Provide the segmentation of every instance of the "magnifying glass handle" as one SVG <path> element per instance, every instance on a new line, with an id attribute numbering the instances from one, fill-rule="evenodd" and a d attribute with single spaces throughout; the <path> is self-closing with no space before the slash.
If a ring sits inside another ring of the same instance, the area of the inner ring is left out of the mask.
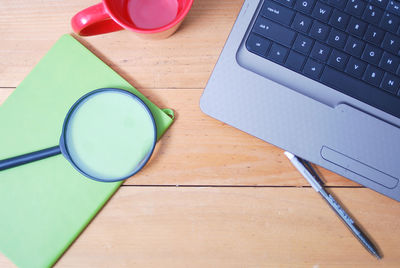
<path id="1" fill-rule="evenodd" d="M 61 151 L 60 146 L 55 146 L 53 147 L 34 152 L 14 157 L 2 160 L 0 160 L 0 171 L 21 165 L 39 160 L 56 155 L 61 153 Z"/>

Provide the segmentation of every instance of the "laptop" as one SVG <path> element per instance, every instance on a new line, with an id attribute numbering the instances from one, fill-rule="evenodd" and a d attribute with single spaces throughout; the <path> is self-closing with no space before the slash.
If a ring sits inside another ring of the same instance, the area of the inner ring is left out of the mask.
<path id="1" fill-rule="evenodd" d="M 400 66 L 400 2 L 384 0 L 245 0 L 243 5 L 200 100 L 200 107 L 204 113 L 314 163 L 396 200 L 400 202 Z"/>

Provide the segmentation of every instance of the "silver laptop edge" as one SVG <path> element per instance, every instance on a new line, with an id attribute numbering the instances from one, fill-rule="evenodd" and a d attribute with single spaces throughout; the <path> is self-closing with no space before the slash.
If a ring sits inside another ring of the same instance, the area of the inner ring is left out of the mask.
<path id="1" fill-rule="evenodd" d="M 200 100 L 200 106 L 203 112 L 217 119 L 332 171 L 394 199 L 400 201 L 400 166 L 398 158 L 400 154 L 400 119 L 394 117 L 305 77 L 248 52 L 243 43 L 253 22 L 253 18 L 262 1 L 256 0 L 246 0 L 243 5 L 216 65 Z M 275 81 L 267 79 L 272 71 L 275 75 Z"/>

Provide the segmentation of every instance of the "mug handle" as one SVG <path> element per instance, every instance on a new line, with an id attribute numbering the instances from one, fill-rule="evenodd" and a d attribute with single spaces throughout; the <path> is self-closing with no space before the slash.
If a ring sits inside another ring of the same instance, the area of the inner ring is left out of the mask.
<path id="1" fill-rule="evenodd" d="M 89 7 L 75 14 L 71 20 L 71 25 L 75 33 L 82 36 L 88 36 L 102 34 L 121 30 L 124 28 L 116 23 L 108 14 L 105 8 L 103 3 L 100 3 Z"/>

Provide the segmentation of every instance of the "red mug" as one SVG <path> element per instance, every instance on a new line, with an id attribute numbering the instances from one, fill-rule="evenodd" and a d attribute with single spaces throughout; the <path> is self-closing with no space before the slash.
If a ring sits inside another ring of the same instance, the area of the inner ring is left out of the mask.
<path id="1" fill-rule="evenodd" d="M 102 2 L 93 6 L 87 8 L 77 13 L 71 20 L 73 31 L 82 36 L 88 36 L 102 34 L 126 29 L 137 33 L 143 37 L 158 38 L 165 38 L 173 34 L 178 28 L 190 9 L 194 0 L 102 0 Z"/>

